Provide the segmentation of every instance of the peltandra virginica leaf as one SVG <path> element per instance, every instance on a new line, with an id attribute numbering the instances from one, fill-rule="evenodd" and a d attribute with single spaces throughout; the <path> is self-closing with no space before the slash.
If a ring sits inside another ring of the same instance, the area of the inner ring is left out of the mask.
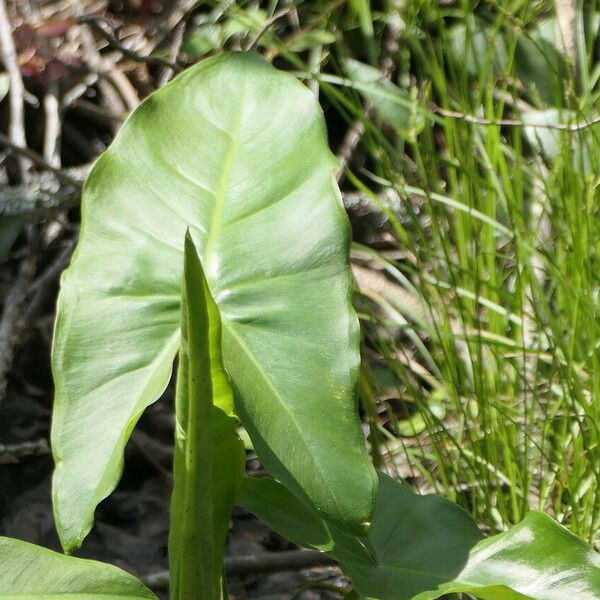
<path id="1" fill-rule="evenodd" d="M 108 151 L 97 162 L 83 190 L 81 237 L 71 265 L 62 277 L 52 358 L 56 390 L 52 443 L 56 464 L 53 486 L 55 517 L 63 545 L 69 550 L 78 546 L 91 526 L 95 506 L 113 490 L 122 470 L 124 445 L 143 410 L 163 393 L 179 346 L 179 307 L 184 236 L 187 226 L 200 253 L 208 284 L 221 313 L 224 364 L 234 388 L 236 409 L 264 465 L 297 494 L 311 500 L 324 516 L 348 528 L 370 519 L 377 480 L 365 450 L 354 401 L 358 362 L 358 322 L 352 309 L 348 223 L 331 173 L 337 164 L 327 145 L 323 115 L 312 93 L 289 74 L 278 72 L 255 55 L 231 54 L 209 59 L 188 70 L 146 100 L 125 123 Z"/>
<path id="2" fill-rule="evenodd" d="M 70 557 L 15 539 L 0 537 L 0 600 L 143 600 L 157 600 L 156 596 L 134 577 L 114 566 L 93 561 Z"/>
<path id="3" fill-rule="evenodd" d="M 233 413 L 233 394 L 223 368 L 221 349 L 221 323 L 218 309 L 211 296 L 198 255 L 190 236 L 186 234 L 185 242 L 181 313 L 181 336 L 176 397 L 176 424 L 174 462 L 174 488 L 171 504 L 171 523 L 169 536 L 170 592 L 172 600 L 214 600 L 220 598 L 224 586 L 222 564 L 227 533 L 238 484 L 243 474 L 245 462 L 244 446 L 236 433 L 237 420 Z"/>
<path id="4" fill-rule="evenodd" d="M 420 496 L 384 475 L 380 475 L 377 505 L 368 539 L 363 544 L 331 525 L 319 520 L 317 512 L 308 505 L 298 502 L 280 483 L 266 479 L 244 479 L 237 500 L 281 534 L 303 545 L 327 551 L 338 559 L 359 594 L 370 600 L 433 600 L 447 594 L 463 592 L 487 600 L 597 600 L 600 596 L 600 557 L 582 541 L 543 513 L 532 512 L 520 524 L 501 534 L 484 539 L 471 518 L 455 504 L 436 496 Z M 311 525 L 305 532 L 300 525 L 304 520 Z"/>

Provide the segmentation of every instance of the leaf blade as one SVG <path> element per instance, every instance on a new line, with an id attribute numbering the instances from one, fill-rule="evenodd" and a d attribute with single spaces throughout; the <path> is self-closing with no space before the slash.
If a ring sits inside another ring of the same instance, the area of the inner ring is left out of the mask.
<path id="1" fill-rule="evenodd" d="M 239 488 L 236 503 L 252 513 L 281 535 L 299 545 L 323 551 L 331 551 L 333 547 L 333 540 L 330 532 L 325 524 L 315 511 L 294 496 L 280 483 L 272 479 L 253 477 L 244 477 Z"/>
<path id="2" fill-rule="evenodd" d="M 157 600 L 156 596 L 134 577 L 114 566 L 94 561 L 65 556 L 44 548 L 15 539 L 0 537 L 0 600 L 13 600 L 17 598 L 26 598 L 30 600 L 57 600 L 69 598 L 80 600 Z"/>
<path id="3" fill-rule="evenodd" d="M 370 518 L 377 486 L 356 416 L 355 390 L 358 362 L 358 322 L 351 306 L 351 282 L 349 266 L 349 226 L 331 173 L 336 163 L 327 146 L 322 114 L 310 92 L 290 75 L 277 72 L 255 56 L 235 54 L 212 58 L 190 69 L 145 101 L 124 125 L 109 150 L 98 161 L 84 189 L 81 236 L 76 255 L 62 282 L 53 355 L 53 370 L 57 388 L 52 443 L 57 465 L 54 486 L 55 512 L 64 547 L 71 549 L 78 546 L 91 525 L 95 505 L 113 489 L 121 473 L 123 447 L 141 411 L 158 397 L 166 385 L 177 348 L 183 235 L 188 226 L 202 257 L 209 286 L 222 315 L 224 364 L 231 376 L 237 409 L 267 467 L 299 495 L 303 489 L 328 517 L 349 527 Z M 328 454 L 333 443 L 346 456 L 331 463 Z M 336 418 L 325 424 L 318 418 L 326 398 L 328 413 Z M 265 369 L 258 373 L 238 340 Z M 254 401 L 256 389 L 268 394 L 267 402 Z M 338 497 L 336 491 L 352 484 L 354 492 Z M 94 450 L 86 426 L 95 428 Z M 222 209 L 214 213 L 215 197 Z M 308 467 L 302 456 L 312 457 Z"/>
<path id="4" fill-rule="evenodd" d="M 483 600 L 570 600 L 575 597 L 590 600 L 600 597 L 600 557 L 582 541 L 543 513 L 532 512 L 519 524 L 501 534 L 484 539 L 471 518 L 458 506 L 438 496 L 420 496 L 380 473 L 378 501 L 369 538 L 361 543 L 333 526 L 320 522 L 331 533 L 331 540 L 321 534 L 320 526 L 312 524 L 320 518 L 314 508 L 299 502 L 280 484 L 271 481 L 243 482 L 238 501 L 281 534 L 307 546 L 325 550 L 339 560 L 360 596 L 369 600 L 434 600 L 448 594 L 467 593 Z M 302 531 L 303 520 L 310 525 Z M 268 501 L 275 506 L 268 511 Z"/>
<path id="5" fill-rule="evenodd" d="M 418 496 L 384 476 L 380 476 L 379 501 L 370 538 L 376 557 L 376 566 L 363 559 L 362 564 L 348 565 L 356 588 L 364 597 L 380 600 L 433 600 L 451 593 L 468 593 L 484 600 L 568 600 L 574 597 L 591 600 L 600 594 L 600 559 L 587 545 L 545 514 L 532 512 L 519 524 L 501 534 L 482 539 L 472 519 L 456 505 L 436 496 Z"/>

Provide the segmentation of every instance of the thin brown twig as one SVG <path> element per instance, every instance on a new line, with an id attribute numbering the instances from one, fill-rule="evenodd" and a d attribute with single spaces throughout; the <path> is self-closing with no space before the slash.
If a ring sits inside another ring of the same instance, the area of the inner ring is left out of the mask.
<path id="1" fill-rule="evenodd" d="M 430 104 L 429 108 L 434 113 L 444 117 L 460 120 L 477 125 L 488 126 L 521 127 L 526 127 L 539 128 L 560 131 L 565 131 L 571 133 L 581 132 L 594 126 L 600 124 L 600 115 L 584 122 L 559 124 L 545 123 L 529 123 L 516 119 L 489 119 L 478 117 L 474 115 L 445 109 L 434 104 Z"/>
<path id="2" fill-rule="evenodd" d="M 338 184 L 341 179 L 353 156 L 356 149 L 366 130 L 365 120 L 369 119 L 373 110 L 373 106 L 371 102 L 367 101 L 363 104 L 362 111 L 362 118 L 355 120 L 347 131 L 340 145 L 336 154 L 339 162 L 339 166 L 335 175 Z"/>
<path id="3" fill-rule="evenodd" d="M 333 558 L 321 552 L 302 550 L 292 550 L 281 552 L 266 552 L 254 555 L 226 557 L 224 561 L 225 572 L 229 576 L 240 576 L 297 570 L 320 566 L 330 566 L 338 564 Z M 163 589 L 168 586 L 169 576 L 167 571 L 147 575 L 142 579 L 147 586 L 154 589 Z"/>
<path id="4" fill-rule="evenodd" d="M 51 288 L 50 284 L 57 279 L 64 269 L 68 266 L 75 244 L 75 239 L 70 239 L 59 253 L 45 271 L 33 282 L 28 291 L 31 298 L 24 314 L 24 320 L 29 323 L 37 316 L 41 308 L 51 292 Z"/>
<path id="5" fill-rule="evenodd" d="M 300 20 L 296 4 L 293 0 L 288 0 L 285 3 L 290 5 L 290 12 L 288 17 L 288 21 L 291 26 L 295 32 L 300 31 L 301 27 Z"/>
<path id="6" fill-rule="evenodd" d="M 106 74 L 107 77 L 118 92 L 125 103 L 128 111 L 132 111 L 140 104 L 140 100 L 136 90 L 124 72 L 113 64 Z"/>
<path id="7" fill-rule="evenodd" d="M 144 47 L 144 51 L 149 54 L 157 48 L 162 46 L 171 34 L 182 22 L 186 21 L 191 12 L 196 6 L 196 0 L 177 0 L 166 4 L 166 14 L 162 14 L 157 17 L 157 23 L 156 32 L 151 31 Z M 221 0 L 210 13 L 212 22 L 216 21 L 230 6 L 235 3 L 235 0 Z"/>
<path id="8" fill-rule="evenodd" d="M 0 145 L 5 147 L 14 153 L 25 157 L 38 167 L 53 174 L 59 179 L 68 184 L 80 187 L 81 186 L 81 182 L 70 175 L 63 169 L 55 167 L 47 162 L 42 156 L 26 147 L 22 147 L 16 144 L 7 136 L 3 134 L 0 134 Z"/>
<path id="9" fill-rule="evenodd" d="M 125 113 L 125 105 L 119 94 L 112 83 L 107 77 L 107 73 L 108 69 L 105 68 L 105 63 L 96 45 L 92 29 L 87 24 L 82 24 L 79 29 L 79 34 L 82 44 L 83 52 L 86 63 L 91 70 L 91 79 L 82 86 L 79 86 L 68 94 L 68 100 L 67 105 L 73 101 L 79 94 L 84 93 L 88 86 L 93 84 L 97 79 L 102 96 L 104 102 L 108 110 L 115 114 L 119 115 Z M 84 16 L 84 8 L 79 0 L 71 0 L 71 4 L 76 17 Z M 116 124 L 113 124 L 113 134 L 117 129 Z"/>
<path id="10" fill-rule="evenodd" d="M 259 31 L 249 42 L 244 50 L 249 51 L 254 50 L 261 38 L 270 28 L 276 21 L 285 16 L 289 14 L 295 7 L 288 7 L 275 12 L 272 16 L 267 19 Z"/>
<path id="11" fill-rule="evenodd" d="M 107 126 L 121 125 L 125 119 L 125 115 L 115 115 L 104 108 L 85 99 L 80 98 L 75 102 L 71 104 L 71 109 L 96 122 L 102 125 Z"/>
<path id="12" fill-rule="evenodd" d="M 175 27 L 172 40 L 169 46 L 169 60 L 172 62 L 176 62 L 178 56 L 182 46 L 186 27 L 185 22 L 180 22 Z M 167 83 L 172 77 L 174 72 L 169 67 L 163 67 L 163 68 L 157 79 L 158 83 L 158 87 L 161 87 Z"/>
<path id="13" fill-rule="evenodd" d="M 118 32 L 117 28 L 111 20 L 105 17 L 96 15 L 83 15 L 76 18 L 77 23 L 90 25 L 93 29 L 105 39 L 111 47 L 118 51 L 124 56 L 136 62 L 167 67 L 178 73 L 183 70 L 181 66 L 176 63 L 160 57 L 149 55 L 141 55 L 131 50 L 123 45 L 118 38 Z M 103 24 L 110 28 L 110 32 L 105 29 Z"/>
<path id="14" fill-rule="evenodd" d="M 23 321 L 22 317 L 24 305 L 27 295 L 28 288 L 35 274 L 36 262 L 35 256 L 31 255 L 22 260 L 17 277 L 4 300 L 4 308 L 0 322 L 0 405 L 5 398 L 8 382 L 8 378 L 12 365 L 15 350 L 23 329 Z"/>
<path id="15" fill-rule="evenodd" d="M 10 83 L 9 95 L 10 107 L 9 136 L 4 136 L 8 146 L 19 150 L 17 157 L 20 183 L 26 185 L 30 182 L 30 160 L 27 154 L 24 114 L 24 88 L 12 33 L 12 29 L 5 0 L 0 0 L 0 51 L 3 64 L 9 73 Z M 5 297 L 0 324 L 0 404 L 5 399 L 8 382 L 8 378 L 12 366 L 15 350 L 24 328 L 23 319 L 24 302 L 27 294 L 27 290 L 35 274 L 37 260 L 34 253 L 30 252 L 21 262 L 17 276 Z M 27 225 L 26 229 L 27 241 L 30 251 L 33 247 L 35 236 L 33 225 Z"/>

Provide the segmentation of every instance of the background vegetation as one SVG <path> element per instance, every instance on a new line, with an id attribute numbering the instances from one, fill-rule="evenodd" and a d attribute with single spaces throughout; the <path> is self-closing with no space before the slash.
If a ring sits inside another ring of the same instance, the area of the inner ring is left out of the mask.
<path id="1" fill-rule="evenodd" d="M 593 545 L 600 526 L 599 480 L 600 206 L 598 194 L 600 61 L 597 36 L 600 20 L 597 3 L 559 0 L 403 1 L 334 0 L 307 2 L 72 1 L 0 2 L 2 58 L 3 185 L 0 189 L 0 293 L 4 301 L 0 334 L 0 463 L 27 461 L 25 483 L 8 467 L 0 469 L 0 520 L 8 533 L 17 521 L 13 501 L 27 492 L 28 483 L 50 471 L 46 439 L 52 390 L 47 365 L 57 277 L 66 264 L 77 235 L 79 188 L 90 163 L 107 145 L 123 120 L 139 101 L 188 64 L 223 51 L 253 49 L 306 82 L 319 97 L 327 119 L 331 145 L 342 163 L 337 175 L 354 230 L 353 265 L 356 278 L 356 302 L 364 327 L 360 398 L 368 442 L 376 465 L 425 493 L 435 491 L 463 505 L 485 529 L 495 533 L 521 520 L 531 507 L 545 510 Z M 133 443 L 141 461 L 163 476 L 170 463 L 170 429 L 163 427 L 169 396 L 147 416 Z M 44 507 L 22 537 L 49 544 L 45 537 L 48 508 Z M 127 471 L 124 485 L 141 485 Z"/>

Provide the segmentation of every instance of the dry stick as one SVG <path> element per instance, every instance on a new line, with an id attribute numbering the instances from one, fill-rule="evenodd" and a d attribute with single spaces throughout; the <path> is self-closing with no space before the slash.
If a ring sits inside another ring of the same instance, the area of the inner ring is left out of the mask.
<path id="1" fill-rule="evenodd" d="M 596 125 L 600 124 L 600 116 L 597 116 L 587 121 L 569 124 L 533 123 L 527 123 L 521 120 L 513 119 L 490 119 L 482 118 L 466 113 L 444 109 L 434 104 L 430 104 L 430 110 L 439 115 L 445 117 L 463 121 L 477 125 L 488 126 L 525 127 L 563 131 L 571 133 L 581 132 Z"/>
<path id="2" fill-rule="evenodd" d="M 121 125 L 124 120 L 123 116 L 115 115 L 109 112 L 105 109 L 85 99 L 78 98 L 73 102 L 70 103 L 73 110 L 94 121 L 104 126 L 110 126 Z M 69 105 L 65 101 L 65 106 Z"/>
<path id="3" fill-rule="evenodd" d="M 108 69 L 107 76 L 112 84 L 119 93 L 126 105 L 128 113 L 132 111 L 141 103 L 139 97 L 135 88 L 124 72 L 117 68 L 115 64 L 114 64 Z"/>
<path id="4" fill-rule="evenodd" d="M 0 465 L 5 464 L 13 464 L 19 462 L 19 459 L 31 456 L 41 456 L 50 454 L 50 448 L 48 442 L 44 437 L 37 440 L 10 444 L 0 444 Z"/>
<path id="5" fill-rule="evenodd" d="M 270 573 L 282 571 L 292 571 L 320 566 L 330 566 L 338 564 L 335 560 L 326 554 L 316 551 L 294 550 L 282 552 L 267 552 L 255 555 L 226 557 L 224 561 L 225 572 L 229 576 L 241 576 Z M 169 578 L 168 571 L 149 574 L 141 579 L 147 586 L 154 589 L 164 589 L 168 586 Z"/>
<path id="6" fill-rule="evenodd" d="M 520 97 L 516 97 L 507 91 L 502 90 L 495 87 L 492 93 L 494 99 L 510 107 L 515 111 L 520 113 L 524 113 L 535 110 L 535 108 Z"/>
<path id="7" fill-rule="evenodd" d="M 169 38 L 172 38 L 168 45 L 169 61 L 173 64 L 177 64 L 177 59 L 183 43 L 187 21 L 196 3 L 192 0 L 181 0 L 172 3 L 171 7 L 166 16 L 161 16 L 154 31 L 150 31 L 151 35 L 146 37 L 146 42 L 142 51 L 149 55 L 157 48 L 166 44 Z M 216 8 L 211 11 L 209 21 L 214 22 L 228 9 L 231 0 L 219 2 Z M 166 66 L 159 71 L 157 79 L 158 87 L 165 85 L 176 72 Z"/>
<path id="8" fill-rule="evenodd" d="M 301 26 L 299 16 L 294 0 L 286 0 L 285 4 L 289 5 L 290 12 L 289 13 L 288 19 L 290 26 L 295 30 L 293 31 L 298 32 L 301 30 Z"/>
<path id="9" fill-rule="evenodd" d="M 145 44 L 144 50 L 146 54 L 150 54 L 155 49 L 162 46 L 165 41 L 182 21 L 185 21 L 192 10 L 196 7 L 197 0 L 179 0 L 167 4 L 167 14 L 158 16 L 157 26 L 151 33 Z M 233 4 L 235 4 L 235 0 L 221 0 L 211 12 L 209 22 L 215 22 Z M 175 63 L 175 57 L 171 61 Z"/>
<path id="10" fill-rule="evenodd" d="M 63 112 L 86 93 L 88 89 L 96 83 L 99 79 L 98 71 L 94 69 L 88 72 L 82 80 L 77 82 L 69 89 L 63 92 L 61 100 L 61 109 Z M 90 48 L 86 43 L 85 35 L 82 31 L 83 27 L 70 28 L 66 35 L 70 44 L 83 49 L 84 58 L 87 58 L 90 50 L 93 52 L 96 48 Z M 79 0 L 71 0 L 70 6 L 72 13 L 76 16 L 84 12 Z M 88 41 L 93 41 L 91 32 L 87 31 Z M 94 53 L 93 59 L 98 59 Z"/>
<path id="11" fill-rule="evenodd" d="M 169 45 L 169 60 L 172 62 L 176 62 L 183 43 L 185 30 L 185 22 L 181 22 L 175 27 L 172 41 Z M 171 78 L 173 74 L 173 70 L 167 67 L 163 67 L 158 77 L 158 87 L 164 86 Z"/>
<path id="12" fill-rule="evenodd" d="M 150 55 L 141 55 L 131 50 L 123 45 L 118 38 L 118 33 L 114 24 L 106 17 L 89 15 L 91 16 L 82 15 L 75 20 L 80 23 L 89 25 L 106 40 L 111 47 L 117 50 L 124 56 L 137 62 L 166 67 L 170 68 L 175 72 L 180 72 L 184 69 L 177 64 L 163 58 Z M 107 25 L 112 30 L 109 33 L 100 23 Z"/>
<path id="13" fill-rule="evenodd" d="M 356 119 L 346 133 L 337 151 L 337 157 L 340 165 L 335 175 L 338 184 L 343 176 L 345 170 L 348 166 L 356 149 L 366 130 L 364 121 L 370 117 L 374 106 L 369 102 L 364 102 L 362 110 L 363 116 L 363 120 Z"/>
<path id="14" fill-rule="evenodd" d="M 10 108 L 9 137 L 3 136 L 11 147 L 20 149 L 18 159 L 20 183 L 28 185 L 30 161 L 23 152 L 26 148 L 26 142 L 24 116 L 24 87 L 17 57 L 5 0 L 0 0 L 0 53 L 5 69 L 9 72 L 10 84 L 9 96 Z M 5 298 L 2 316 L 0 320 L 0 405 L 5 398 L 9 373 L 12 367 L 15 348 L 24 328 L 22 316 L 28 287 L 34 277 L 36 266 L 36 257 L 32 253 L 21 262 L 17 276 Z M 33 245 L 33 231 L 28 230 L 29 246 Z"/>
<path id="15" fill-rule="evenodd" d="M 68 265 L 76 242 L 72 239 L 67 241 L 63 249 L 42 274 L 30 287 L 29 292 L 31 299 L 24 314 L 24 322 L 31 322 L 39 313 L 51 292 L 50 284 L 55 281 L 62 272 Z"/>
<path id="16" fill-rule="evenodd" d="M 51 85 L 44 97 L 45 128 L 43 152 L 43 157 L 49 165 L 59 168 L 61 163 L 60 156 L 61 123 L 60 116 L 60 106 L 58 96 L 58 90 L 56 85 Z"/>
<path id="17" fill-rule="evenodd" d="M 107 60 L 103 58 L 95 44 L 91 29 L 95 30 L 108 42 L 109 46 L 116 49 L 118 53 L 140 63 L 156 63 L 178 71 L 182 70 L 179 66 L 157 57 L 142 56 L 126 47 L 119 41 L 117 28 L 109 18 L 84 14 L 78 0 L 74 0 L 77 4 L 77 13 L 76 21 L 82 25 L 81 33 L 85 51 L 90 63 L 99 72 L 101 90 L 106 97 L 109 107 L 113 113 L 120 115 L 124 113 L 126 107 L 128 112 L 132 111 L 139 105 L 140 101 L 136 90 L 124 73 L 116 67 L 113 61 L 109 67 L 106 66 Z M 115 35 L 112 35 L 105 30 L 101 23 L 105 23 Z M 114 131 L 119 128 L 115 124 Z"/>
<path id="18" fill-rule="evenodd" d="M 68 264 L 75 246 L 75 239 L 68 239 L 65 243 L 62 249 L 47 268 L 32 284 L 29 291 L 35 296 L 57 277 Z"/>
<path id="19" fill-rule="evenodd" d="M 269 18 L 265 22 L 262 27 L 259 31 L 249 42 L 244 49 L 244 51 L 249 51 L 254 50 L 261 38 L 270 28 L 276 21 L 285 16 L 291 13 L 294 7 L 282 9 L 276 12 Z"/>
<path id="20" fill-rule="evenodd" d="M 24 327 L 22 316 L 23 309 L 27 294 L 28 288 L 35 274 L 36 261 L 34 256 L 30 255 L 22 261 L 16 278 L 4 301 L 4 308 L 0 322 L 0 404 L 5 399 L 9 373 L 11 369 L 16 345 L 19 340 Z"/>
<path id="21" fill-rule="evenodd" d="M 79 34 L 81 39 L 85 61 L 98 76 L 98 84 L 104 101 L 109 111 L 115 114 L 120 115 L 125 112 L 125 106 L 119 94 L 109 81 L 106 80 L 106 70 L 104 65 L 104 61 L 97 48 L 92 31 L 86 24 L 82 24 L 79 29 Z M 77 18 L 83 17 L 83 7 L 80 0 L 71 0 L 72 7 Z M 115 124 L 113 132 L 118 128 Z"/>
<path id="22" fill-rule="evenodd" d="M 0 51 L 5 68 L 8 72 L 10 84 L 9 93 L 10 116 L 9 129 L 9 138 L 14 145 L 24 148 L 27 146 L 25 132 L 24 109 L 24 99 L 25 91 L 21 75 L 15 46 L 12 34 L 12 29 L 8 14 L 5 0 L 0 0 Z M 21 183 L 26 183 L 28 178 L 29 162 L 22 156 L 18 161 Z"/>
<path id="23" fill-rule="evenodd" d="M 24 148 L 15 144 L 10 138 L 0 133 L 0 146 L 4 146 L 12 152 L 25 157 L 39 168 L 47 171 L 53 174 L 60 180 L 67 184 L 77 186 L 81 186 L 82 182 L 68 173 L 65 169 L 58 168 L 50 164 L 41 156 L 28 148 Z"/>

